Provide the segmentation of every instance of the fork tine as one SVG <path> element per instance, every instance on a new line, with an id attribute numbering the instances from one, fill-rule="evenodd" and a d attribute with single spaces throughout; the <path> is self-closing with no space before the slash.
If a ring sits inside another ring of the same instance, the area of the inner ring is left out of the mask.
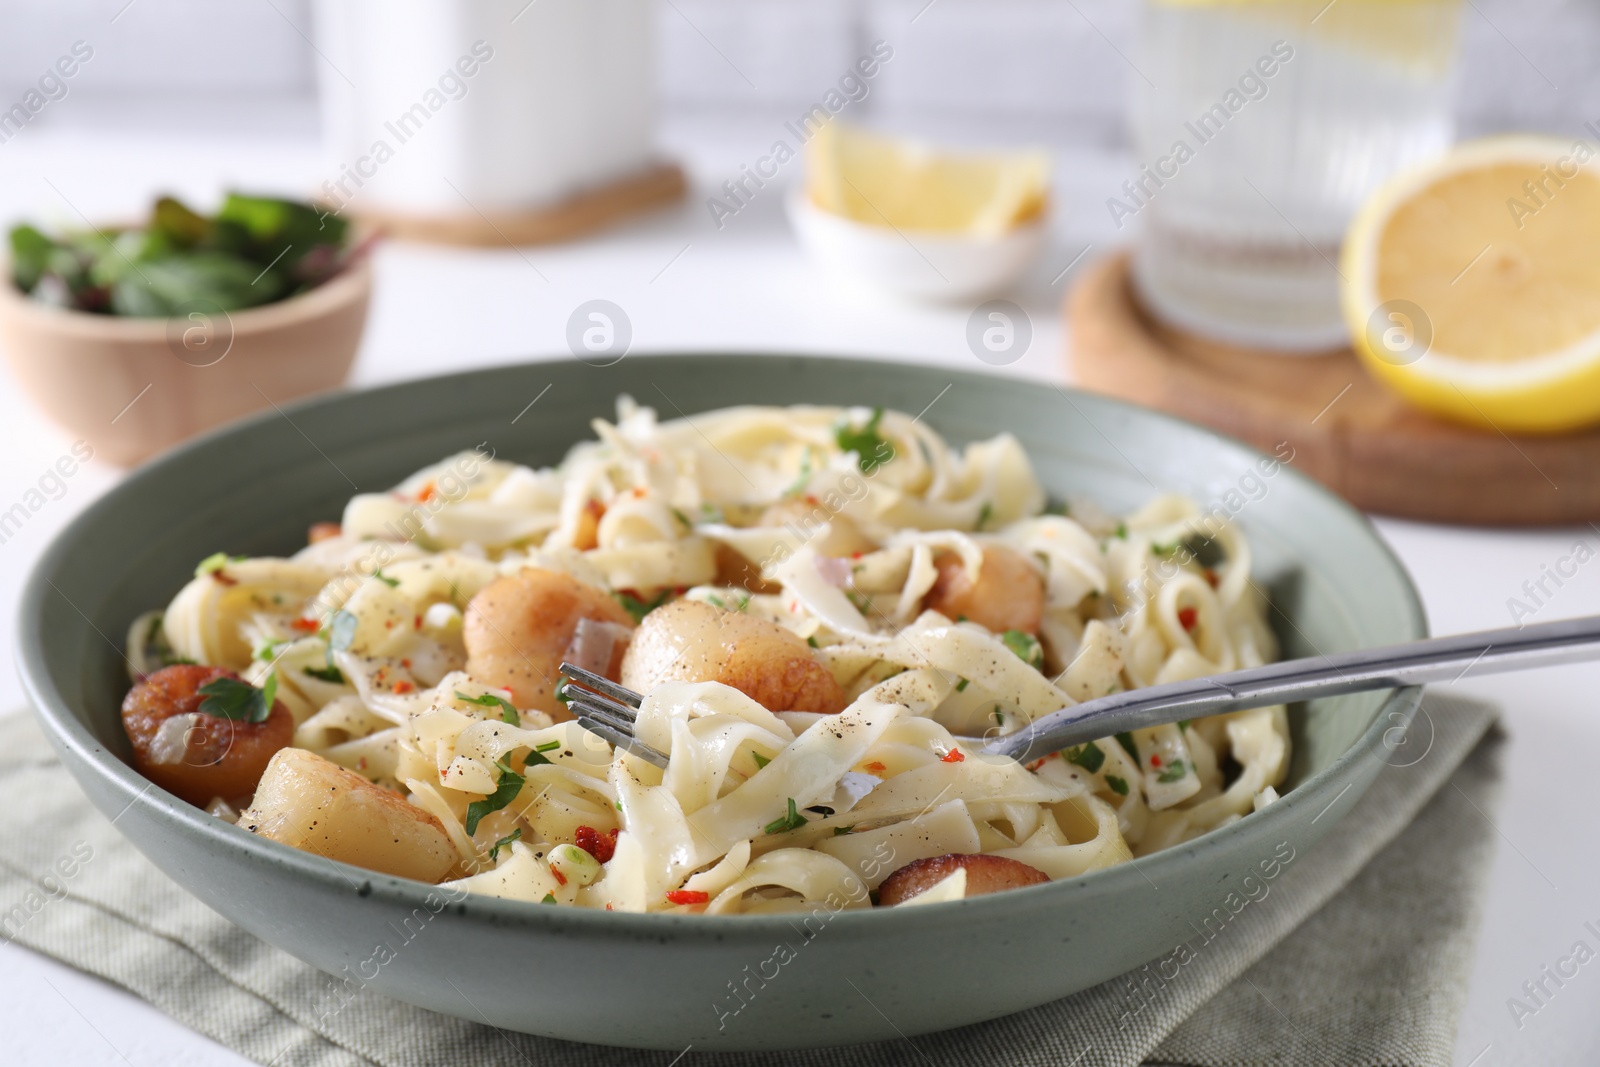
<path id="1" fill-rule="evenodd" d="M 634 720 L 619 715 L 606 706 L 579 698 L 572 701 L 569 705 L 575 716 L 581 719 L 593 719 L 621 732 L 633 734 Z"/>
<path id="2" fill-rule="evenodd" d="M 584 686 L 633 708 L 638 708 L 642 701 L 642 696 L 602 676 L 575 666 L 563 661 L 559 666 L 560 673 Z"/>
<path id="3" fill-rule="evenodd" d="M 584 702 L 593 707 L 605 710 L 631 730 L 631 725 L 636 719 L 638 713 L 635 708 L 617 702 L 607 697 L 579 687 L 567 686 L 563 693 L 569 707 L 578 702 Z"/>
<path id="4" fill-rule="evenodd" d="M 619 730 L 596 718 L 580 712 L 577 719 L 586 729 L 616 746 L 658 767 L 665 769 L 669 761 L 667 755 L 637 739 L 630 734 Z"/>

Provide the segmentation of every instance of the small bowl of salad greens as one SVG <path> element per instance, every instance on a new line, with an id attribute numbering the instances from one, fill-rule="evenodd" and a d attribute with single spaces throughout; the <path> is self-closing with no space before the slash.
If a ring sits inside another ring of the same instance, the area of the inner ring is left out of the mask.
<path id="1" fill-rule="evenodd" d="M 9 258 L 0 281 L 0 345 L 16 378 L 50 416 L 89 443 L 99 457 L 130 465 L 201 431 L 256 411 L 343 384 L 359 346 L 372 290 L 366 242 L 357 240 L 347 221 L 310 203 L 230 192 L 213 214 L 202 214 L 171 196 L 158 199 L 144 224 L 56 231 L 19 223 L 9 232 Z"/>

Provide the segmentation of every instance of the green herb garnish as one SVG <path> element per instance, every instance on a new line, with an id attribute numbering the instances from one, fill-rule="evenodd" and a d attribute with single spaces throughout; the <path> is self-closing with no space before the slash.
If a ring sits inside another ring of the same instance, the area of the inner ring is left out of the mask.
<path id="1" fill-rule="evenodd" d="M 199 713 L 236 721 L 263 723 L 269 718 L 277 690 L 277 674 L 273 671 L 262 688 L 258 688 L 238 678 L 220 676 L 200 687 L 197 691 L 207 697 L 198 708 Z"/>
<path id="2" fill-rule="evenodd" d="M 1122 796 L 1127 796 L 1129 792 L 1129 786 L 1126 780 L 1120 777 L 1109 774 L 1105 776 L 1105 780 L 1108 785 L 1113 791 Z"/>
<path id="3" fill-rule="evenodd" d="M 1186 774 L 1186 768 L 1183 760 L 1174 760 L 1158 776 L 1158 782 L 1164 784 L 1170 784 L 1183 778 Z"/>
<path id="4" fill-rule="evenodd" d="M 458 699 L 470 704 L 485 707 L 499 707 L 502 719 L 508 725 L 521 726 L 520 712 L 506 699 L 489 693 L 476 697 L 469 696 L 459 691 L 455 691 L 454 695 Z M 559 747 L 559 742 L 554 743 Z"/>
<path id="5" fill-rule="evenodd" d="M 553 893 L 547 893 L 541 901 L 544 904 L 556 904 L 557 901 Z"/>
<path id="6" fill-rule="evenodd" d="M 765 826 L 765 832 L 769 835 L 777 834 L 797 829 L 806 825 L 808 820 L 798 812 L 795 800 L 791 796 L 787 802 L 787 814 Z"/>
<path id="7" fill-rule="evenodd" d="M 893 445 L 877 431 L 885 411 L 882 405 L 874 408 L 871 417 L 860 427 L 853 426 L 844 416 L 835 424 L 835 441 L 842 452 L 855 452 L 860 470 L 870 475 L 880 466 L 892 461 L 896 454 Z"/>
<path id="8" fill-rule="evenodd" d="M 207 557 L 196 566 L 194 573 L 196 577 L 219 572 L 230 562 L 238 562 L 247 559 L 247 557 L 238 555 L 231 556 L 224 552 L 219 551 Z"/>
<path id="9" fill-rule="evenodd" d="M 501 849 L 509 847 L 511 843 L 521 839 L 523 830 L 518 826 L 512 833 L 501 838 L 492 845 L 488 851 L 488 858 L 492 861 L 496 860 Z"/>
<path id="10" fill-rule="evenodd" d="M 727 604 L 718 596 L 714 594 L 707 594 L 704 600 L 723 610 L 729 610 Z"/>
<path id="11" fill-rule="evenodd" d="M 1081 767 L 1086 771 L 1092 774 L 1097 772 L 1105 762 L 1105 753 L 1092 741 L 1065 751 L 1063 755 L 1067 761 Z"/>
<path id="12" fill-rule="evenodd" d="M 1118 742 L 1133 760 L 1137 764 L 1139 760 L 1139 756 L 1136 743 L 1131 732 L 1123 732 L 1115 735 L 1115 738 Z"/>
<path id="13" fill-rule="evenodd" d="M 833 832 L 833 836 L 843 836 L 852 833 L 854 829 L 854 825 L 849 826 L 834 827 Z"/>
<path id="14" fill-rule="evenodd" d="M 380 567 L 370 576 L 388 585 L 391 588 L 396 588 L 401 583 L 397 579 L 384 575 Z"/>
<path id="15" fill-rule="evenodd" d="M 955 687 L 955 692 L 964 692 L 970 683 L 970 680 L 964 677 L 959 677 L 958 682 Z"/>
<path id="16" fill-rule="evenodd" d="M 670 510 L 677 520 L 687 529 L 693 530 L 693 523 L 684 512 L 674 506 Z"/>
<path id="17" fill-rule="evenodd" d="M 978 514 L 975 525 L 975 530 L 981 531 L 987 524 L 992 517 L 993 513 L 993 508 L 991 502 L 985 502 L 982 506 Z"/>
<path id="18" fill-rule="evenodd" d="M 535 747 L 534 751 L 541 754 L 559 749 L 563 743 L 557 740 L 553 740 L 539 745 Z"/>
<path id="19" fill-rule="evenodd" d="M 770 759 L 761 755 L 760 753 L 752 752 L 751 755 L 759 770 L 766 767 L 771 761 Z"/>
<path id="20" fill-rule="evenodd" d="M 782 493 L 783 497 L 791 497 L 800 495 L 808 485 L 813 472 L 812 465 L 812 447 L 806 446 L 800 470 L 796 480 Z"/>
<path id="21" fill-rule="evenodd" d="M 322 668 L 306 667 L 302 669 L 305 674 L 323 681 L 335 684 L 343 684 L 346 680 L 342 672 L 337 666 L 331 665 Z"/>
<path id="22" fill-rule="evenodd" d="M 1128 529 L 1125 522 L 1119 522 L 1113 533 L 1114 538 L 1126 540 L 1128 536 Z"/>
<path id="23" fill-rule="evenodd" d="M 642 622 L 644 617 L 650 612 L 663 605 L 671 595 L 671 591 L 664 588 L 653 600 L 646 602 L 629 592 L 620 591 L 613 594 L 637 624 Z"/>
<path id="24" fill-rule="evenodd" d="M 1005 631 L 1001 636 L 1002 643 L 1028 665 L 1036 669 L 1041 668 L 1043 661 L 1043 653 L 1041 644 L 1037 639 L 1023 631 L 1013 629 Z"/>
<path id="25" fill-rule="evenodd" d="M 816 649 L 820 647 L 814 636 L 808 636 L 806 640 L 809 647 Z"/>
<path id="26" fill-rule="evenodd" d="M 509 756 L 503 756 L 494 764 L 500 771 L 495 792 L 480 801 L 474 801 L 468 805 L 465 822 L 465 830 L 469 836 L 475 833 L 479 823 L 483 817 L 508 805 L 518 796 L 525 782 L 524 776 L 514 771 L 509 764 Z"/>

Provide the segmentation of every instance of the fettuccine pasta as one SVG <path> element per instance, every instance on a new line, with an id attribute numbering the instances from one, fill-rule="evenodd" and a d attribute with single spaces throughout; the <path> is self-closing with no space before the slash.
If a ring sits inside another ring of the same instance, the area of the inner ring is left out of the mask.
<path id="1" fill-rule="evenodd" d="M 883 409 L 740 407 L 669 421 L 623 397 L 617 414 L 554 468 L 535 469 L 477 451 L 446 458 L 385 493 L 361 494 L 290 558 L 209 558 L 166 608 L 137 621 L 129 638 L 136 704 L 153 717 L 129 737 L 151 778 L 256 832 L 334 857 L 384 870 L 523 901 L 630 911 L 780 912 L 903 897 L 911 871 L 939 874 L 919 900 L 951 899 L 997 885 L 1070 878 L 1197 837 L 1273 802 L 1289 768 L 1286 709 L 1275 706 L 1132 732 L 1022 764 L 982 754 L 976 738 L 1011 733 L 1044 714 L 1113 692 L 1259 665 L 1277 656 L 1244 536 L 1181 496 L 1162 496 L 1120 519 L 1087 502 L 1051 503 L 1020 444 L 1008 433 L 956 449 L 921 420 Z M 665 770 L 612 746 L 571 719 L 556 667 L 566 658 L 644 693 L 635 736 L 669 757 Z M 234 747 L 206 766 L 189 733 L 219 716 L 231 724 L 230 745 L 283 730 L 236 790 L 213 782 Z"/>

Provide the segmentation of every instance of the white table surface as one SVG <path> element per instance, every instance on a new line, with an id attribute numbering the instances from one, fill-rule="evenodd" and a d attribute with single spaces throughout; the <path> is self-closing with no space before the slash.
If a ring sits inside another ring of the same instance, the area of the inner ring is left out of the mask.
<path id="1" fill-rule="evenodd" d="M 754 122 L 746 129 L 680 126 L 667 130 L 667 145 L 691 166 L 698 187 L 684 207 L 585 243 L 555 249 L 460 251 L 391 244 L 377 255 L 378 291 L 354 379 L 364 385 L 563 352 L 566 317 L 580 302 L 600 296 L 620 304 L 633 320 L 635 353 L 679 349 L 863 353 L 972 370 L 982 368 L 964 342 L 968 308 L 930 309 L 885 304 L 831 285 L 801 256 L 782 217 L 779 189 L 770 188 L 719 232 L 704 207 L 704 196 L 769 144 L 773 130 Z M 1583 923 L 1600 919 L 1600 851 L 1592 847 L 1594 805 L 1600 794 L 1600 726 L 1593 714 L 1600 664 L 1462 683 L 1460 689 L 1501 700 L 1512 735 L 1505 802 L 1494 819 L 1500 840 L 1456 1055 L 1457 1065 L 1597 1063 L 1600 1054 L 1600 963 L 1584 967 L 1518 1028 L 1507 1002 L 1582 939 L 1600 948 Z M 170 190 L 208 204 L 223 186 L 306 192 L 323 178 L 314 145 L 304 140 L 235 140 L 197 133 L 130 137 L 36 130 L 0 148 L 0 221 L 27 215 L 66 222 L 138 214 L 156 191 Z M 7 1064 L 243 1065 L 245 1061 L 120 990 L 11 944 L 0 945 L 0 1025 Z M 1511 624 L 1507 601 L 1580 540 L 1600 548 L 1600 531 L 1590 528 L 1532 532 L 1471 531 L 1380 519 L 1377 527 L 1412 571 L 1437 634 Z M 1115 242 L 1100 205 L 1125 175 L 1126 161 L 1107 154 L 1070 153 L 1060 156 L 1059 201 L 1065 206 L 1050 250 L 1014 296 L 1031 317 L 1035 336 L 1025 357 L 999 372 L 1059 381 L 1064 376 L 1058 302 L 1072 275 L 1057 277 L 1090 244 L 1097 256 Z M 119 478 L 118 472 L 98 462 L 84 468 L 0 550 L 0 644 L 12 648 L 19 589 L 33 561 L 57 529 Z M 5 377 L 0 393 L 0 511 L 16 501 L 72 442 L 41 417 Z M 1600 612 L 1600 563 L 1567 582 L 1541 611 L 1541 619 Z M 9 651 L 0 661 L 0 708 L 21 708 L 20 688 Z"/>

